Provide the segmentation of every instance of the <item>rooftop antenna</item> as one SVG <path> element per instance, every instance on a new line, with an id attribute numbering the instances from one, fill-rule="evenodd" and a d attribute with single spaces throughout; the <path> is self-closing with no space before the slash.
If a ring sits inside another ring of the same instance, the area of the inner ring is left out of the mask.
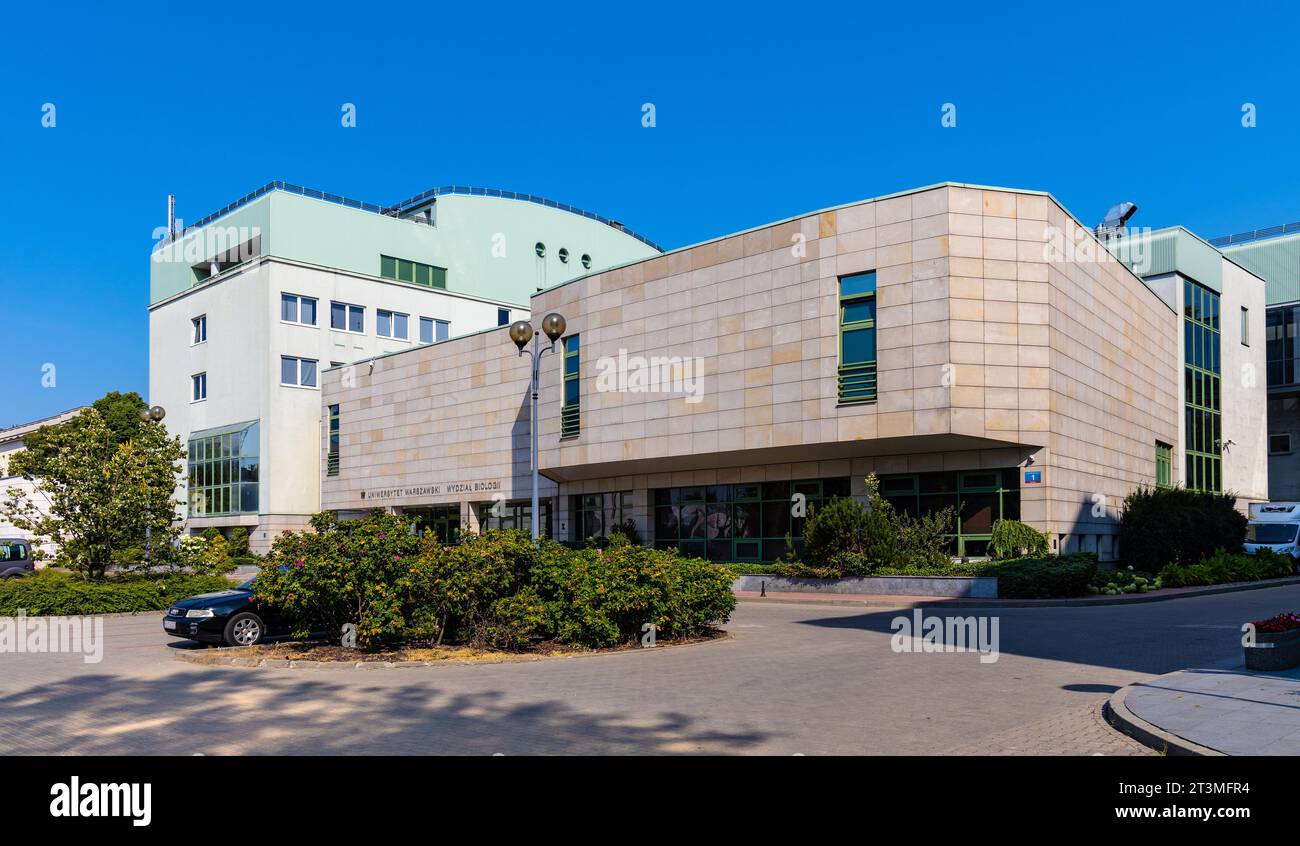
<path id="1" fill-rule="evenodd" d="M 175 195 L 168 193 L 168 234 L 169 240 L 174 240 L 176 236 Z"/>
<path id="2" fill-rule="evenodd" d="M 1103 220 L 1094 230 L 1095 235 L 1104 242 L 1113 240 L 1123 237 L 1126 233 L 1126 223 L 1138 210 L 1137 204 L 1125 201 L 1112 206 L 1106 214 Z"/>

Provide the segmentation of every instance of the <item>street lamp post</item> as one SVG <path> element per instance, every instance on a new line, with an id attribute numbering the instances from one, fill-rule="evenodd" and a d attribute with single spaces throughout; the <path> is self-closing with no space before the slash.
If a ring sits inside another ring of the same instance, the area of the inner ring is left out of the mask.
<path id="1" fill-rule="evenodd" d="M 540 338 L 528 321 L 517 321 L 509 328 L 509 337 L 517 345 L 519 357 L 526 353 L 531 356 L 531 400 L 530 413 L 532 490 L 531 499 L 531 534 L 535 543 L 540 537 L 538 431 L 539 364 L 542 355 L 555 349 L 556 342 L 564 333 L 566 326 L 565 317 L 552 311 L 542 319 L 542 331 L 551 341 L 546 348 L 540 348 Z M 526 348 L 531 340 L 533 346 L 531 350 Z"/>
<path id="2" fill-rule="evenodd" d="M 151 566 L 151 532 L 152 528 L 151 511 L 151 502 L 149 494 L 149 478 L 146 473 L 146 507 L 145 564 L 146 572 Z M 165 416 L 165 409 L 161 406 L 153 406 L 140 410 L 140 419 L 142 423 L 161 422 Z"/>

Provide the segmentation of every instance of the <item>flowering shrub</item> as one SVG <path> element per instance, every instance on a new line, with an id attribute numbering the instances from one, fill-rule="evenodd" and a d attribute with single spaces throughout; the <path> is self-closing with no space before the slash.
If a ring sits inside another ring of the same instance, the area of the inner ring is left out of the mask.
<path id="1" fill-rule="evenodd" d="M 1300 628 L 1300 616 L 1293 612 L 1288 612 L 1263 620 L 1252 622 L 1257 632 L 1264 633 L 1281 633 Z"/>
<path id="2" fill-rule="evenodd" d="M 411 518 L 376 511 L 360 521 L 341 522 L 330 512 L 315 515 L 311 521 L 313 531 L 285 532 L 276 538 L 255 582 L 255 599 L 277 609 L 291 625 L 294 635 L 302 638 L 315 629 L 338 639 L 345 624 L 356 624 L 357 645 L 367 649 L 404 636 L 414 601 L 414 567 L 419 551 L 419 540 L 411 531 Z"/>

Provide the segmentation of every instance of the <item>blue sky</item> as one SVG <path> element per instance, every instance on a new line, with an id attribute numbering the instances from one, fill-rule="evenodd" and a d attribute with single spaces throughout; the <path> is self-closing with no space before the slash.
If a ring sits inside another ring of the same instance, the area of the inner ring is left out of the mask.
<path id="1" fill-rule="evenodd" d="M 0 366 L 0 427 L 27 421 L 93 400 L 107 391 L 147 388 L 147 287 L 151 231 L 165 222 L 166 194 L 178 194 L 178 215 L 192 221 L 275 178 L 374 202 L 391 203 L 439 184 L 472 184 L 541 194 L 613 217 L 669 248 L 837 203 L 946 180 L 1048 190 L 1088 224 L 1121 199 L 1139 203 L 1135 226 L 1182 224 L 1208 237 L 1300 219 L 1294 151 L 1300 138 L 1300 110 L 1290 66 L 1300 20 L 1288 6 L 1107 7 L 1103 5 L 929 3 L 865 5 L 593 5 L 353 3 L 113 6 L 14 7 L 0 39 L 0 302 L 8 329 Z M 340 127 L 340 106 L 357 104 L 357 128 Z M 1241 127 L 1242 103 L 1256 104 L 1258 126 Z M 940 126 L 943 103 L 957 106 L 957 127 Z M 57 107 L 57 127 L 41 127 L 42 103 Z M 657 127 L 640 125 L 644 102 L 656 104 Z M 56 365 L 56 387 L 41 387 L 46 362 Z"/>

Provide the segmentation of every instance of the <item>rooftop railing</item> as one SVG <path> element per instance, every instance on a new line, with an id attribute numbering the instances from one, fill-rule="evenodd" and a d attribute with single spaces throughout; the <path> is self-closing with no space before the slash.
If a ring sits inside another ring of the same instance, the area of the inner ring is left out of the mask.
<path id="1" fill-rule="evenodd" d="M 496 189 L 454 185 L 434 188 L 390 206 L 382 206 L 277 180 L 269 183 L 191 224 L 175 234 L 161 241 L 159 245 L 166 245 L 210 224 L 216 220 L 275 190 L 333 203 L 368 212 L 416 222 L 432 224 L 432 220 L 403 217 L 409 212 L 440 196 L 457 194 L 461 195 L 491 197 L 531 202 L 591 219 L 617 229 L 662 253 L 663 248 L 618 222 L 586 210 L 538 196 Z"/>
<path id="2" fill-rule="evenodd" d="M 1300 222 L 1258 229 L 1233 235 L 1223 236 L 1209 240 L 1210 244 L 1217 248 L 1236 245 L 1280 236 L 1289 234 L 1300 233 Z"/>

